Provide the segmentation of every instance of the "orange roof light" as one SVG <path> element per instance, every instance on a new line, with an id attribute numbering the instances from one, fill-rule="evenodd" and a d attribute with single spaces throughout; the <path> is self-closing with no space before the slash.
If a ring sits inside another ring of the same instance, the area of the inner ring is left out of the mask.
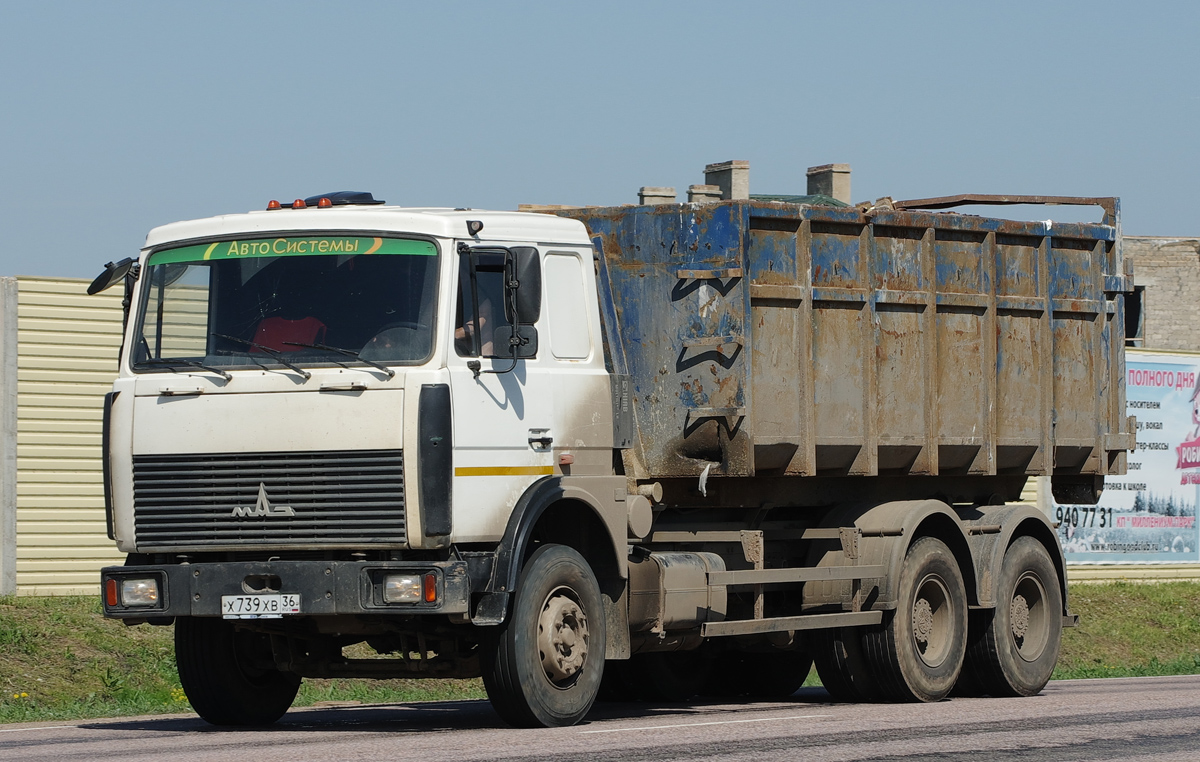
<path id="1" fill-rule="evenodd" d="M 296 199 L 293 203 L 291 209 L 302 209 L 307 207 L 307 205 L 303 199 Z"/>
<path id="2" fill-rule="evenodd" d="M 270 200 L 266 208 L 268 210 L 277 210 L 282 208 L 280 202 L 274 199 Z"/>
<path id="3" fill-rule="evenodd" d="M 329 208 L 333 205 L 331 200 L 327 197 L 323 197 L 319 199 L 317 206 L 320 208 Z"/>

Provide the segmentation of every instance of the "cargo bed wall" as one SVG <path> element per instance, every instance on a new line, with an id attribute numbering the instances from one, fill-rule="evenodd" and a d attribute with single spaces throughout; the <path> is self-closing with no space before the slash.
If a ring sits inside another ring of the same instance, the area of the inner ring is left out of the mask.
<path id="1" fill-rule="evenodd" d="M 585 221 L 601 253 L 602 299 L 607 301 L 606 327 L 615 366 L 632 376 L 637 430 L 634 453 L 640 476 L 659 478 L 709 473 L 729 475 L 953 475 L 1124 473 L 1124 447 L 1131 443 L 1124 415 L 1123 294 L 1128 287 L 1116 226 L 1017 222 L 948 213 L 888 211 L 868 217 L 855 210 L 758 202 L 725 202 L 714 204 L 586 209 L 562 213 Z"/>

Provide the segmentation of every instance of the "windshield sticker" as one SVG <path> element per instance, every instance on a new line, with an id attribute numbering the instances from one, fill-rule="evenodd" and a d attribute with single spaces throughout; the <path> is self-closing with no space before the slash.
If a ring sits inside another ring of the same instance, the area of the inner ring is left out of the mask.
<path id="1" fill-rule="evenodd" d="M 390 255 L 435 256 L 438 251 L 432 242 L 418 240 L 375 237 L 280 237 L 271 239 L 250 239 L 218 242 L 183 247 L 156 252 L 150 257 L 149 264 L 154 265 L 188 262 L 286 256 L 357 255 Z"/>

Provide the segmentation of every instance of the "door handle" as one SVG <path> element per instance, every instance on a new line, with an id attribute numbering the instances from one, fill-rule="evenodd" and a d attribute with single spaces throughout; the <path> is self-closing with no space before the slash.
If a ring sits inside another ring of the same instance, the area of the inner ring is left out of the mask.
<path id="1" fill-rule="evenodd" d="M 528 441 L 530 446 L 535 450 L 543 451 L 551 448 L 553 440 L 549 429 L 530 429 Z"/>

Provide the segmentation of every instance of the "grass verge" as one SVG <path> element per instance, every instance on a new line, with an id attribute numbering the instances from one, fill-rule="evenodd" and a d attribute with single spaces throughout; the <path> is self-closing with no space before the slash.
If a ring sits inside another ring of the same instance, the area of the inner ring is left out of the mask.
<path id="1" fill-rule="evenodd" d="M 173 651 L 173 627 L 129 626 L 102 617 L 99 599 L 90 597 L 0 597 L 0 723 L 75 719 L 191 711 L 175 671 Z M 396 680 L 384 681 L 323 679 L 305 680 L 294 706 L 307 706 L 326 701 L 351 701 L 379 703 L 485 697 L 480 680 Z"/>
<path id="2" fill-rule="evenodd" d="M 0 723 L 59 720 L 190 711 L 174 668 L 172 628 L 143 626 L 129 627 L 102 617 L 96 598 L 40 597 L 0 598 Z M 1156 584 L 1107 583 L 1071 585 L 1071 610 L 1081 615 L 1081 626 L 1064 631 L 1063 647 L 1054 679 L 1186 674 L 1200 674 L 1200 582 L 1173 582 Z M 475 698 L 485 697 L 480 680 L 377 680 L 305 680 L 295 706 L 331 701 L 374 703 Z"/>
<path id="3" fill-rule="evenodd" d="M 1071 610 L 1081 616 L 1080 626 L 1066 630 L 1054 679 L 1192 674 L 1200 674 L 1200 582 L 1169 582 L 1146 584 L 1114 582 L 1101 584 L 1073 584 L 1068 588 Z"/>

